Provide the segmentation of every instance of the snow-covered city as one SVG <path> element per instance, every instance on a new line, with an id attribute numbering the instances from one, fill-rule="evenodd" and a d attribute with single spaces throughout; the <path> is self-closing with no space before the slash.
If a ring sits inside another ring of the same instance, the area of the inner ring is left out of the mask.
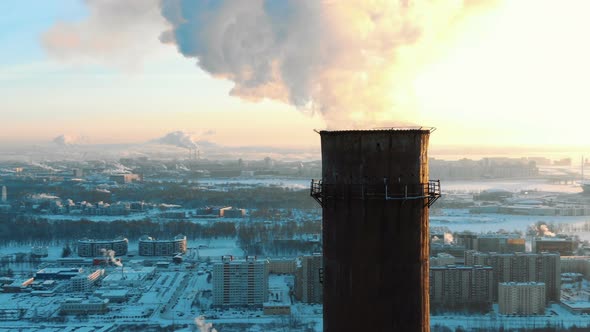
<path id="1" fill-rule="evenodd" d="M 3 245 L 0 249 L 0 330 L 43 331 L 193 331 L 207 327 L 221 331 L 323 331 L 321 210 L 310 196 L 309 179 L 319 174 L 318 162 L 284 162 L 270 159 L 211 162 L 191 159 L 169 162 L 141 158 L 107 162 L 48 162 L 43 164 L 1 163 Z M 588 328 L 590 307 L 590 196 L 586 196 L 578 180 L 581 174 L 571 165 L 555 166 L 549 161 L 532 169 L 527 160 L 499 158 L 482 160 L 488 171 L 509 167 L 515 172 L 502 178 L 470 179 L 440 173 L 466 162 L 460 161 L 441 167 L 433 160 L 430 171 L 441 176 L 442 196 L 430 210 L 430 278 L 431 326 L 433 330 L 477 330 L 555 328 L 567 329 Z M 527 293 L 539 302 L 538 308 L 520 307 L 518 301 L 510 308 L 498 298 L 500 287 L 524 287 L 540 284 L 541 295 Z M 530 272 L 518 272 L 521 259 L 530 259 Z M 503 258 L 514 271 L 495 271 Z M 225 177 L 211 177 L 208 173 L 223 172 Z M 523 177 L 521 168 L 533 173 Z"/>

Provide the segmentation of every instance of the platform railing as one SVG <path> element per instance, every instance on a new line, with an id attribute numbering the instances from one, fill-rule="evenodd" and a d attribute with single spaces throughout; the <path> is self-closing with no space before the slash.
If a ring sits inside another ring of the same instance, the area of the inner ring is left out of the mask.
<path id="1" fill-rule="evenodd" d="M 326 199 L 357 199 L 362 200 L 367 199 L 376 200 L 374 199 L 385 200 L 411 200 L 426 199 L 425 203 L 429 208 L 441 195 L 440 180 L 431 180 L 425 183 L 411 184 L 404 184 L 400 183 L 392 184 L 388 184 L 386 180 L 384 184 L 327 184 L 320 180 L 312 180 L 310 188 L 310 196 L 323 206 Z"/>

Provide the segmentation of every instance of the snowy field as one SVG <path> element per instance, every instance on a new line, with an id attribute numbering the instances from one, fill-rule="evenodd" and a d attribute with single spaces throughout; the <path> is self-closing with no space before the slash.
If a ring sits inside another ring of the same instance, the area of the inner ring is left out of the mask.
<path id="1" fill-rule="evenodd" d="M 543 179 L 517 179 L 495 180 L 490 180 L 485 180 L 469 181 L 465 180 L 445 181 L 441 181 L 441 188 L 444 194 L 445 191 L 468 192 L 479 192 L 491 189 L 501 189 L 513 192 L 518 192 L 522 190 L 570 193 L 579 193 L 583 191 L 578 184 L 555 184 Z"/>
<path id="2" fill-rule="evenodd" d="M 468 209 L 441 209 L 437 215 L 430 214 L 430 226 L 443 226 L 447 227 L 454 232 L 466 231 L 479 232 L 494 232 L 503 229 L 509 231 L 520 231 L 525 232 L 529 226 L 539 221 L 547 223 L 562 224 L 569 224 L 573 225 L 583 223 L 590 220 L 590 216 L 531 216 L 517 215 L 495 214 L 470 214 Z"/>
<path id="3" fill-rule="evenodd" d="M 494 304 L 494 313 L 483 315 L 459 315 L 455 314 L 443 315 L 430 315 L 431 326 L 445 326 L 454 330 L 460 327 L 468 331 L 471 329 L 485 329 L 489 331 L 499 331 L 501 327 L 506 331 L 521 328 L 540 328 L 550 326 L 562 326 L 567 328 L 575 326 L 580 327 L 584 327 L 590 325 L 590 316 L 584 315 L 575 315 L 570 312 L 559 304 L 553 304 L 548 307 L 545 315 L 520 317 L 518 316 L 509 316 L 496 314 L 498 305 Z"/>

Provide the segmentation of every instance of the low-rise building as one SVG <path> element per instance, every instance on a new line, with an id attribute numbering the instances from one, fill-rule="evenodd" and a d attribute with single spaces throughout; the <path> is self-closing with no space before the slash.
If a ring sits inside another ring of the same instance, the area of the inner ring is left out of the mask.
<path id="1" fill-rule="evenodd" d="M 556 252 L 560 254 L 560 256 L 570 256 L 574 255 L 577 250 L 578 246 L 578 241 L 573 238 L 547 237 L 540 237 L 533 240 L 532 246 L 533 252 L 539 253 L 544 252 Z"/>
<path id="2" fill-rule="evenodd" d="M 93 272 L 85 274 L 80 274 L 74 277 L 70 281 L 70 288 L 72 292 L 85 292 L 89 291 L 91 287 L 97 283 L 104 275 L 104 269 L 99 269 Z"/>
<path id="3" fill-rule="evenodd" d="M 60 309 L 62 313 L 69 314 L 95 314 L 106 313 L 108 310 L 109 299 L 94 299 L 72 298 L 68 298 L 60 305 Z"/>
<path id="4" fill-rule="evenodd" d="M 274 274 L 295 274 L 296 266 L 296 259 L 291 259 L 284 258 L 282 259 L 270 259 L 268 264 L 269 268 L 269 273 Z"/>
<path id="5" fill-rule="evenodd" d="M 124 238 L 116 238 L 118 239 L 107 240 L 83 239 L 78 241 L 78 249 L 77 247 L 78 256 L 83 257 L 99 257 L 104 255 L 106 250 L 110 250 L 114 251 L 115 255 L 126 255 L 128 250 L 128 239 Z"/>
<path id="6" fill-rule="evenodd" d="M 173 239 L 163 240 L 158 240 L 154 238 L 147 236 L 143 236 L 139 241 L 139 246 L 138 251 L 140 256 L 173 256 L 178 254 L 182 254 L 186 253 L 187 249 L 187 240 L 186 236 L 182 235 L 176 235 Z"/>

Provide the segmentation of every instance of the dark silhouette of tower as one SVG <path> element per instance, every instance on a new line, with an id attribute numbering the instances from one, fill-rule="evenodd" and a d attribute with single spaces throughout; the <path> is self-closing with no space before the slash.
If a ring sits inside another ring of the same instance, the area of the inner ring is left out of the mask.
<path id="1" fill-rule="evenodd" d="M 322 161 L 322 181 L 312 181 L 311 195 L 323 206 L 323 270 L 319 272 L 323 277 L 324 331 L 429 331 L 428 211 L 430 206 L 440 195 L 440 182 L 429 180 L 427 149 L 431 129 L 413 129 L 362 130 L 344 131 L 321 131 Z"/>

